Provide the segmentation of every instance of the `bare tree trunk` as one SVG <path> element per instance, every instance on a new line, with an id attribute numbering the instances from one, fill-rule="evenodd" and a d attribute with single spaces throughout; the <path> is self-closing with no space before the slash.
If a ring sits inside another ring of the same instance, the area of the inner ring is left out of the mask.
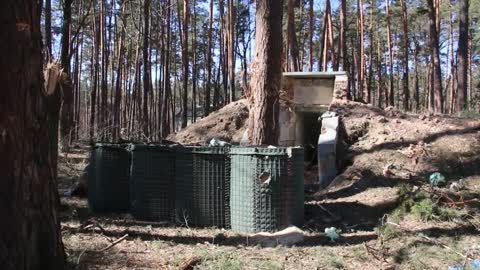
<path id="1" fill-rule="evenodd" d="M 120 113 L 121 107 L 120 107 L 122 96 L 121 92 L 122 70 L 123 64 L 124 48 L 123 41 L 125 37 L 125 30 L 126 20 L 127 16 L 125 16 L 125 2 L 121 0 L 122 18 L 122 23 L 121 30 L 118 47 L 119 53 L 118 51 L 117 69 L 117 73 L 115 87 L 114 113 L 113 141 L 117 141 L 120 137 Z"/>
<path id="2" fill-rule="evenodd" d="M 358 71 L 358 87 L 357 85 L 358 92 L 360 96 L 359 98 L 364 99 L 364 92 L 365 70 L 365 64 L 364 37 L 364 23 L 363 8 L 363 4 L 362 0 L 357 0 L 357 7 L 358 13 L 357 17 L 358 23 L 357 35 L 359 35 L 358 43 L 359 43 L 358 57 L 359 65 L 357 69 Z"/>
<path id="3" fill-rule="evenodd" d="M 42 39 L 40 28 L 42 1 L 4 0 L 0 2 L 0 17 L 2 21 L 0 28 L 0 51 L 5 52 L 0 61 L 0 82 L 2 82 L 2 98 L 0 98 L 0 128 L 1 132 L 0 147 L 0 197 L 2 201 L 0 208 L 2 219 L 0 223 L 0 260 L 2 269 L 8 270 L 25 269 L 45 269 L 60 270 L 66 267 L 60 228 L 60 220 L 58 212 L 59 200 L 57 189 L 58 125 L 60 94 L 55 82 L 48 80 L 50 87 L 45 88 L 43 84 Z"/>
<path id="4" fill-rule="evenodd" d="M 144 135 L 148 137 L 149 136 L 148 121 L 149 123 L 148 106 L 148 97 L 150 90 L 150 76 L 149 53 L 149 27 L 150 8 L 151 0 L 144 0 L 144 24 L 143 47 L 143 99 L 142 122 L 142 128 Z"/>
<path id="5" fill-rule="evenodd" d="M 404 44 L 404 49 L 403 78 L 403 109 L 407 111 L 410 110 L 410 102 L 409 79 L 409 39 L 408 24 L 407 5 L 405 0 L 401 0 L 402 15 L 403 31 L 404 36 L 403 39 Z"/>
<path id="6" fill-rule="evenodd" d="M 64 2 L 62 31 L 61 52 L 61 64 L 65 74 L 60 82 L 62 85 L 62 100 L 60 120 L 60 143 L 63 150 L 67 150 L 70 142 L 70 134 L 73 122 L 73 89 L 70 77 L 70 38 L 71 16 L 71 7 L 73 0 L 65 0 Z"/>
<path id="7" fill-rule="evenodd" d="M 252 73 L 251 87 L 253 95 L 253 101 L 249 121 L 249 136 L 251 143 L 255 145 L 268 144 L 276 144 L 278 140 L 279 91 L 281 86 L 281 74 L 282 36 L 283 1 L 273 0 L 257 0 L 256 15 L 256 57 L 256 70 Z"/>
<path id="8" fill-rule="evenodd" d="M 427 0 L 429 12 L 430 24 L 430 35 L 429 39 L 432 52 L 433 81 L 434 103 L 434 111 L 437 113 L 441 113 L 444 111 L 443 102 L 442 84 L 441 67 L 440 57 L 439 42 L 438 31 L 437 24 L 439 24 L 439 18 L 437 18 L 437 10 L 434 3 L 435 0 Z"/>
<path id="9" fill-rule="evenodd" d="M 314 23 L 314 0 L 309 0 L 309 71 L 312 72 L 313 70 L 313 43 Z"/>
<path id="10" fill-rule="evenodd" d="M 228 0 L 228 58 L 229 79 L 230 97 L 230 102 L 236 101 L 235 100 L 235 61 L 235 32 L 236 28 L 235 27 L 236 13 L 235 9 L 234 0 Z"/>
<path id="11" fill-rule="evenodd" d="M 467 99 L 468 93 L 467 94 L 468 78 L 467 76 L 468 72 L 468 51 L 469 29 L 469 19 L 468 14 L 469 4 L 469 0 L 460 0 L 459 24 L 459 28 L 458 51 L 457 50 L 458 58 L 458 80 L 456 105 L 456 109 L 458 113 L 464 110 L 468 109 L 467 103 Z"/>
<path id="12" fill-rule="evenodd" d="M 53 55 L 52 54 L 52 33 L 51 24 L 52 14 L 51 0 L 46 0 L 45 3 L 45 41 L 47 49 L 49 56 Z"/>
<path id="13" fill-rule="evenodd" d="M 212 49 L 213 45 L 212 42 L 213 20 L 213 0 L 210 0 L 209 9 L 209 15 L 208 32 L 207 55 L 206 59 L 207 71 L 206 69 L 207 75 L 207 79 L 205 91 L 205 95 L 204 116 L 208 116 L 210 112 L 210 107 L 211 103 L 210 99 L 211 91 L 212 69 Z"/>
<path id="14" fill-rule="evenodd" d="M 389 58 L 389 85 L 388 96 L 387 101 L 388 99 L 388 105 L 393 106 L 394 106 L 394 86 L 393 61 L 392 40 L 391 33 L 390 18 L 390 14 L 389 5 L 390 0 L 386 0 L 386 9 L 387 31 L 387 42 Z"/>
<path id="15" fill-rule="evenodd" d="M 342 62 L 344 71 L 348 71 L 350 70 L 349 66 L 348 57 L 346 34 L 347 28 L 347 4 L 346 0 L 341 0 L 340 21 L 340 49 Z M 350 82 L 352 80 L 348 80 L 347 93 L 347 99 L 351 99 Z"/>
<path id="16" fill-rule="evenodd" d="M 299 71 L 299 56 L 297 40 L 296 33 L 295 25 L 294 6 L 294 0 L 288 0 L 288 21 L 287 25 L 288 39 L 288 43 L 290 62 L 291 66 L 287 67 L 291 71 Z"/>
<path id="17" fill-rule="evenodd" d="M 93 31 L 92 35 L 94 36 L 93 43 L 93 57 L 94 66 L 92 87 L 91 94 L 91 98 L 90 121 L 89 134 L 90 140 L 92 143 L 95 139 L 95 127 L 97 100 L 98 85 L 99 69 L 100 68 L 99 63 L 99 45 L 100 33 L 99 22 L 101 18 L 99 14 L 95 14 L 95 5 L 93 6 L 94 12 L 94 22 Z"/>
<path id="18" fill-rule="evenodd" d="M 188 78 L 189 74 L 188 55 L 188 35 L 189 13 L 189 0 L 183 0 L 183 18 L 182 37 L 183 41 L 182 52 L 182 62 L 183 72 L 182 76 L 183 80 L 183 84 L 182 86 L 183 90 L 182 95 L 183 93 L 182 120 L 182 128 L 185 128 L 187 126 L 188 118 Z"/>
<path id="19" fill-rule="evenodd" d="M 165 54 L 164 73 L 163 77 L 164 77 L 163 95 L 162 118 L 162 137 L 166 137 L 170 132 L 169 109 L 168 111 L 169 105 L 169 100 L 171 95 L 170 86 L 170 64 L 171 32 L 171 0 L 167 0 L 166 5 L 166 45 Z"/>
<path id="20" fill-rule="evenodd" d="M 415 107 L 415 111 L 418 113 L 420 109 L 420 100 L 419 96 L 420 96 L 418 72 L 418 59 L 419 49 L 420 49 L 417 41 L 414 39 L 414 86 L 414 93 Z"/>
<path id="21" fill-rule="evenodd" d="M 468 74 L 469 74 L 468 78 L 469 84 L 468 91 L 469 89 L 468 96 L 468 103 L 467 105 L 468 109 L 472 109 L 473 103 L 473 54 L 473 44 L 472 40 L 473 38 L 473 34 L 471 30 L 470 29 L 470 33 L 468 41 L 468 66 L 469 70 Z"/>
<path id="22" fill-rule="evenodd" d="M 197 65 L 196 44 L 197 35 L 196 22 L 196 0 L 193 0 L 193 27 L 192 50 L 193 54 L 192 73 L 192 122 L 193 124 L 196 120 L 196 105 L 197 85 Z"/>

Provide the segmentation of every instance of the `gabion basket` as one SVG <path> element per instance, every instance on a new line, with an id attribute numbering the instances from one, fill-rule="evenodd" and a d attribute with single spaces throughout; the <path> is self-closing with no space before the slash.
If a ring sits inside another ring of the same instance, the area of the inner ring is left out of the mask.
<path id="1" fill-rule="evenodd" d="M 175 160 L 172 146 L 156 145 L 133 145 L 131 149 L 132 153 L 131 174 L 131 209 L 134 216 L 139 219 L 151 221 L 173 221 L 175 204 L 175 188 L 174 177 L 175 169 L 174 162 Z"/>
<path id="2" fill-rule="evenodd" d="M 194 226 L 228 228 L 230 224 L 229 196 L 230 172 L 229 173 L 230 161 L 228 155 L 228 148 L 224 147 L 178 147 L 176 150 L 176 216 L 177 222 L 183 223 L 187 223 Z"/>
<path id="3" fill-rule="evenodd" d="M 280 230 L 292 225 L 300 226 L 303 222 L 304 212 L 304 193 L 303 168 L 304 153 L 303 148 L 297 147 L 286 148 L 282 147 L 275 148 L 253 147 L 239 147 L 230 149 L 231 161 L 231 196 L 230 200 L 231 218 L 231 226 L 232 230 L 245 233 L 272 232 Z"/>
<path id="4" fill-rule="evenodd" d="M 89 205 L 93 212 L 124 212 L 129 210 L 130 203 L 129 195 L 130 153 L 127 149 L 127 145 L 123 144 L 114 144 L 98 143 L 93 146 L 90 158 L 90 163 L 88 177 L 88 199 Z"/>

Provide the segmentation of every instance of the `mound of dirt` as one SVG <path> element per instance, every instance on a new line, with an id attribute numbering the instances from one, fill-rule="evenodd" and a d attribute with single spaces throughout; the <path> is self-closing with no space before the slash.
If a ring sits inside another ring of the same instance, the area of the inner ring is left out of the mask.
<path id="1" fill-rule="evenodd" d="M 221 109 L 212 113 L 208 116 L 190 125 L 184 129 L 176 133 L 170 135 L 167 139 L 173 141 L 183 144 L 198 144 L 202 145 L 207 144 L 213 138 L 215 138 L 235 144 L 239 143 L 246 129 L 246 123 L 249 113 L 248 103 L 246 99 L 242 99 L 229 104 Z"/>
<path id="2" fill-rule="evenodd" d="M 332 104 L 331 109 L 342 115 L 349 145 L 349 154 L 352 164 L 345 172 L 339 175 L 329 187 L 320 193 L 324 194 L 341 193 L 354 193 L 374 187 L 389 187 L 402 183 L 424 182 L 428 174 L 437 171 L 441 172 L 452 180 L 480 173 L 478 166 L 480 162 L 480 120 L 441 115 L 404 113 L 392 107 L 381 109 L 365 104 L 347 101 Z"/>

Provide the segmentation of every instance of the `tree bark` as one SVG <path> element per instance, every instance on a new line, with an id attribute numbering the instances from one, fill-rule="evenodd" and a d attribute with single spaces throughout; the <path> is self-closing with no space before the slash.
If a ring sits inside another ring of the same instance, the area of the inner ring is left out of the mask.
<path id="1" fill-rule="evenodd" d="M 182 79 L 183 77 L 182 83 L 183 82 L 182 86 L 183 92 L 182 91 L 183 96 L 182 117 L 182 128 L 185 128 L 187 126 L 188 118 L 188 78 L 189 74 L 188 53 L 188 35 L 189 13 L 189 0 L 184 0 L 183 11 L 183 18 L 182 37 L 183 41 L 182 52 L 182 64 L 183 70 Z"/>
<path id="2" fill-rule="evenodd" d="M 45 41 L 47 49 L 49 56 L 53 55 L 52 54 L 52 38 L 51 21 L 52 17 L 51 15 L 52 9 L 51 4 L 51 0 L 46 0 L 45 3 Z"/>
<path id="3" fill-rule="evenodd" d="M 207 48 L 207 55 L 206 59 L 207 71 L 206 69 L 207 75 L 207 79 L 205 91 L 205 99 L 204 112 L 204 116 L 208 116 L 210 112 L 210 107 L 211 103 L 210 99 L 211 93 L 212 68 L 212 49 L 213 45 L 212 42 L 213 20 L 213 0 L 210 0 L 209 9 L 209 14 L 208 31 L 207 35 L 208 39 Z"/>
<path id="4" fill-rule="evenodd" d="M 64 0 L 62 32 L 61 47 L 61 64 L 65 74 L 60 82 L 62 91 L 62 99 L 60 121 L 60 141 L 61 149 L 67 151 L 70 143 L 71 132 L 73 124 L 73 87 L 70 76 L 70 39 L 71 17 L 71 8 L 73 0 Z"/>
<path id="5" fill-rule="evenodd" d="M 144 135 L 148 137 L 149 135 L 148 123 L 149 119 L 148 110 L 148 97 L 150 90 L 150 76 L 149 53 L 149 26 L 150 28 L 149 22 L 150 8 L 151 0 L 145 0 L 144 5 L 144 24 L 143 47 L 143 97 L 142 124 L 142 128 Z"/>
<path id="6" fill-rule="evenodd" d="M 404 34 L 403 41 L 404 50 L 403 61 L 403 96 L 402 94 L 403 100 L 403 109 L 407 111 L 410 110 L 410 102 L 409 79 L 409 39 L 408 24 L 407 5 L 405 0 L 401 0 L 402 15 L 403 33 Z"/>
<path id="7" fill-rule="evenodd" d="M 0 51 L 5 52 L 0 61 L 0 81 L 2 85 L 2 98 L 0 98 L 0 186 L 0 211 L 2 218 L 0 225 L 0 256 L 1 268 L 6 270 L 27 269 L 65 269 L 65 258 L 60 230 L 60 222 L 58 213 L 59 201 L 57 186 L 58 123 L 60 100 L 59 88 L 53 87 L 45 88 L 43 84 L 44 76 L 42 72 L 42 38 L 40 28 L 42 1 L 4 0 L 0 2 L 0 17 L 3 21 L 0 25 Z"/>
<path id="8" fill-rule="evenodd" d="M 282 72 L 282 64 L 281 60 L 282 52 L 282 32 L 283 0 L 257 0 L 256 15 L 256 35 L 255 70 L 252 75 L 251 86 L 253 95 L 253 99 L 249 121 L 249 136 L 251 143 L 255 145 L 270 144 L 277 144 L 278 138 L 279 91 L 281 86 Z"/>
<path id="9" fill-rule="evenodd" d="M 469 19 L 468 14 L 469 4 L 469 0 L 460 0 L 459 24 L 459 28 L 458 49 L 457 53 L 458 57 L 458 70 L 457 68 L 458 80 L 457 88 L 456 109 L 458 113 L 464 110 L 468 110 L 467 103 L 467 96 L 468 76 L 467 78 L 468 70 L 468 51 L 469 29 Z"/>
<path id="10" fill-rule="evenodd" d="M 437 24 L 439 20 L 437 17 L 437 10 L 434 3 L 435 0 L 427 0 L 430 22 L 429 26 L 430 32 L 429 41 L 432 52 L 432 58 L 431 58 L 433 70 L 433 82 L 434 104 L 434 111 L 437 113 L 443 113 L 444 109 L 443 100 L 442 86 L 441 65 L 440 58 L 439 41 Z"/>
<path id="11" fill-rule="evenodd" d="M 393 106 L 394 106 L 395 102 L 394 101 L 394 88 L 393 59 L 392 40 L 391 33 L 389 4 L 390 0 L 386 0 L 386 9 L 387 31 L 387 42 L 389 58 L 389 81 L 388 96 L 387 94 L 388 105 Z"/>
<path id="12" fill-rule="evenodd" d="M 309 71 L 312 72 L 313 70 L 313 43 L 314 23 L 314 0 L 309 0 Z"/>
<path id="13" fill-rule="evenodd" d="M 299 71 L 299 54 L 297 41 L 295 25 L 294 6 L 294 0 L 288 0 L 288 20 L 287 24 L 288 40 L 289 55 L 290 59 L 290 66 L 287 68 L 291 71 Z"/>

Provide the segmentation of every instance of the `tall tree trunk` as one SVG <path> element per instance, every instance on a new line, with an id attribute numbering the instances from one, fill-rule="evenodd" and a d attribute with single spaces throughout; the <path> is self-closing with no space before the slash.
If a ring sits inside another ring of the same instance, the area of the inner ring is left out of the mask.
<path id="1" fill-rule="evenodd" d="M 52 13 L 51 0 L 46 0 L 45 3 L 45 40 L 46 46 L 49 56 L 53 55 L 52 54 L 52 31 L 51 27 L 52 27 L 51 23 L 52 17 Z"/>
<path id="2" fill-rule="evenodd" d="M 167 0 L 166 5 L 166 42 L 165 57 L 163 81 L 164 83 L 163 89 L 164 93 L 163 94 L 162 118 L 162 138 L 166 137 L 170 132 L 169 110 L 169 100 L 171 95 L 170 86 L 170 63 L 171 33 L 171 0 Z"/>
<path id="3" fill-rule="evenodd" d="M 313 70 L 313 43 L 314 23 L 314 0 L 309 0 L 309 71 L 312 72 Z"/>
<path id="4" fill-rule="evenodd" d="M 182 79 L 183 77 L 182 83 L 183 82 L 182 86 L 183 92 L 182 91 L 183 96 L 182 117 L 182 128 L 185 128 L 187 126 L 188 118 L 188 78 L 189 74 L 188 55 L 188 37 L 189 11 L 189 0 L 184 0 L 183 11 L 183 18 L 182 37 L 183 41 L 182 52 L 182 64 L 183 70 Z"/>
<path id="5" fill-rule="evenodd" d="M 419 46 L 417 42 L 415 40 L 414 45 L 414 90 L 415 110 L 418 113 L 420 109 L 420 100 L 419 96 L 420 96 L 418 72 L 418 56 L 420 47 Z"/>
<path id="6" fill-rule="evenodd" d="M 433 81 L 434 103 L 434 111 L 437 113 L 443 113 L 444 109 L 443 102 L 442 83 L 441 66 L 440 58 L 439 40 L 437 24 L 439 20 L 437 17 L 437 11 L 434 2 L 435 0 L 427 0 L 428 8 L 429 12 L 430 26 L 430 34 L 429 39 L 430 47 L 432 51 L 432 55 Z"/>
<path id="7" fill-rule="evenodd" d="M 403 68 L 403 109 L 407 111 L 410 110 L 410 106 L 409 102 L 410 102 L 409 79 L 409 39 L 408 24 L 407 5 L 405 0 L 401 0 L 402 15 L 403 33 L 404 34 L 403 41 L 404 50 Z"/>
<path id="8" fill-rule="evenodd" d="M 60 229 L 60 221 L 58 212 L 59 202 L 57 187 L 58 122 L 60 101 L 59 90 L 52 81 L 47 80 L 51 85 L 46 89 L 43 84 L 42 63 L 42 38 L 40 28 L 42 1 L 4 0 L 0 2 L 0 17 L 2 21 L 0 28 L 0 51 L 5 52 L 0 61 L 0 82 L 2 82 L 2 98 L 0 98 L 0 128 L 1 132 L 0 147 L 0 197 L 2 201 L 0 208 L 2 219 L 0 223 L 0 260 L 2 269 L 8 270 L 25 269 L 65 269 L 65 258 Z"/>
<path id="9" fill-rule="evenodd" d="M 148 97 L 150 89 L 150 76 L 149 53 L 149 30 L 150 24 L 149 26 L 150 8 L 151 0 L 145 0 L 144 5 L 144 24 L 143 47 L 143 97 L 142 124 L 142 128 L 144 135 L 148 137 L 149 136 L 148 121 L 149 123 L 148 106 Z"/>
<path id="10" fill-rule="evenodd" d="M 341 57 L 343 68 L 344 71 L 348 71 L 350 70 L 349 66 L 348 57 L 346 33 L 347 31 L 347 4 L 346 0 L 341 0 L 340 21 L 340 47 Z M 350 88 L 350 81 L 352 80 L 348 80 L 347 93 L 347 99 L 351 99 Z"/>
<path id="11" fill-rule="evenodd" d="M 197 36 L 196 21 L 197 17 L 196 12 L 196 0 L 193 0 L 193 23 L 192 50 L 193 54 L 192 73 L 192 122 L 193 124 L 196 120 L 196 108 L 197 82 L 197 57 L 196 44 Z"/>
<path id="12" fill-rule="evenodd" d="M 228 58 L 229 79 L 230 97 L 230 102 L 236 101 L 235 100 L 235 61 L 235 38 L 236 12 L 234 2 L 234 0 L 228 0 Z"/>
<path id="13" fill-rule="evenodd" d="M 253 145 L 269 144 L 277 144 L 278 138 L 279 91 L 281 86 L 282 70 L 281 63 L 282 49 L 282 32 L 283 0 L 257 0 L 256 15 L 256 36 L 255 40 L 256 44 L 255 48 L 256 70 L 252 75 L 251 85 L 253 101 L 249 121 L 249 136 L 250 140 Z"/>
<path id="14" fill-rule="evenodd" d="M 456 76 L 454 51 L 453 44 L 454 46 L 453 37 L 453 20 L 452 7 L 450 7 L 450 14 L 449 41 L 448 45 L 450 62 L 450 75 L 446 84 L 446 89 L 450 88 L 450 101 L 448 105 L 448 113 L 453 113 L 453 112 L 455 108 L 455 86 L 456 88 L 455 81 Z"/>
<path id="15" fill-rule="evenodd" d="M 288 20 L 287 24 L 288 40 L 289 55 L 290 61 L 288 61 L 291 65 L 287 68 L 291 71 L 299 71 L 299 54 L 297 41 L 295 25 L 294 6 L 294 0 L 288 0 Z"/>
<path id="16" fill-rule="evenodd" d="M 470 31 L 468 42 L 468 68 L 469 70 L 468 75 L 469 73 L 468 80 L 469 84 L 468 91 L 468 103 L 467 105 L 468 109 L 472 109 L 473 103 L 473 44 L 472 40 L 473 38 L 473 34 L 471 30 Z"/>
<path id="17" fill-rule="evenodd" d="M 62 32 L 61 49 L 61 64 L 65 74 L 60 82 L 62 85 L 62 100 L 60 120 L 60 144 L 63 150 L 67 150 L 70 143 L 71 130 L 73 125 L 73 88 L 70 76 L 70 38 L 71 16 L 71 8 L 73 0 L 64 0 Z"/>
<path id="18" fill-rule="evenodd" d="M 94 11 L 93 30 L 92 37 L 93 35 L 93 49 L 92 47 L 93 54 L 92 58 L 93 66 L 93 77 L 92 75 L 93 80 L 92 84 L 93 84 L 91 92 L 91 101 L 89 131 L 89 138 L 92 143 L 95 139 L 95 126 L 97 102 L 98 83 L 99 71 L 100 66 L 99 65 L 99 46 L 100 32 L 99 23 L 101 16 L 95 13 L 95 4 L 93 7 Z"/>
<path id="19" fill-rule="evenodd" d="M 121 1 L 122 17 L 121 21 L 122 23 L 121 30 L 118 47 L 117 72 L 116 80 L 115 85 L 114 113 L 113 134 L 113 140 L 118 141 L 120 137 L 120 113 L 121 107 L 120 107 L 122 96 L 121 92 L 122 70 L 123 65 L 124 48 L 123 41 L 125 37 L 125 30 L 126 20 L 127 16 L 125 16 L 125 3 L 123 0 Z"/>
<path id="20" fill-rule="evenodd" d="M 208 30 L 207 37 L 208 35 L 207 48 L 207 55 L 206 59 L 207 71 L 206 69 L 207 75 L 207 79 L 205 91 L 204 116 L 208 116 L 210 112 L 210 107 L 211 103 L 210 98 L 211 92 L 212 70 L 212 49 L 213 45 L 212 42 L 213 20 L 213 7 L 214 1 L 210 0 L 209 9 L 209 15 Z"/>
<path id="21" fill-rule="evenodd" d="M 391 33 L 390 18 L 390 13 L 389 4 L 390 0 L 386 0 L 386 10 L 387 32 L 387 42 L 389 58 L 389 81 L 388 96 L 387 101 L 388 99 L 388 105 L 390 106 L 394 106 L 395 102 L 394 101 L 394 87 L 393 60 L 392 39 Z"/>
<path id="22" fill-rule="evenodd" d="M 358 12 L 357 16 L 358 24 L 357 35 L 359 35 L 358 44 L 359 44 L 358 57 L 359 65 L 357 69 L 358 71 L 358 84 L 357 88 L 360 97 L 358 98 L 364 99 L 364 92 L 365 70 L 365 62 L 364 39 L 364 21 L 363 8 L 363 4 L 362 0 L 357 0 L 357 8 Z"/>
<path id="23" fill-rule="evenodd" d="M 458 49 L 457 53 L 458 55 L 458 68 L 457 72 L 458 76 L 457 95 L 456 102 L 456 109 L 458 113 L 464 110 L 468 110 L 467 102 L 467 98 L 468 76 L 467 78 L 468 70 L 468 51 L 469 29 L 469 19 L 468 14 L 469 4 L 469 0 L 460 0 L 459 24 L 459 28 Z"/>

